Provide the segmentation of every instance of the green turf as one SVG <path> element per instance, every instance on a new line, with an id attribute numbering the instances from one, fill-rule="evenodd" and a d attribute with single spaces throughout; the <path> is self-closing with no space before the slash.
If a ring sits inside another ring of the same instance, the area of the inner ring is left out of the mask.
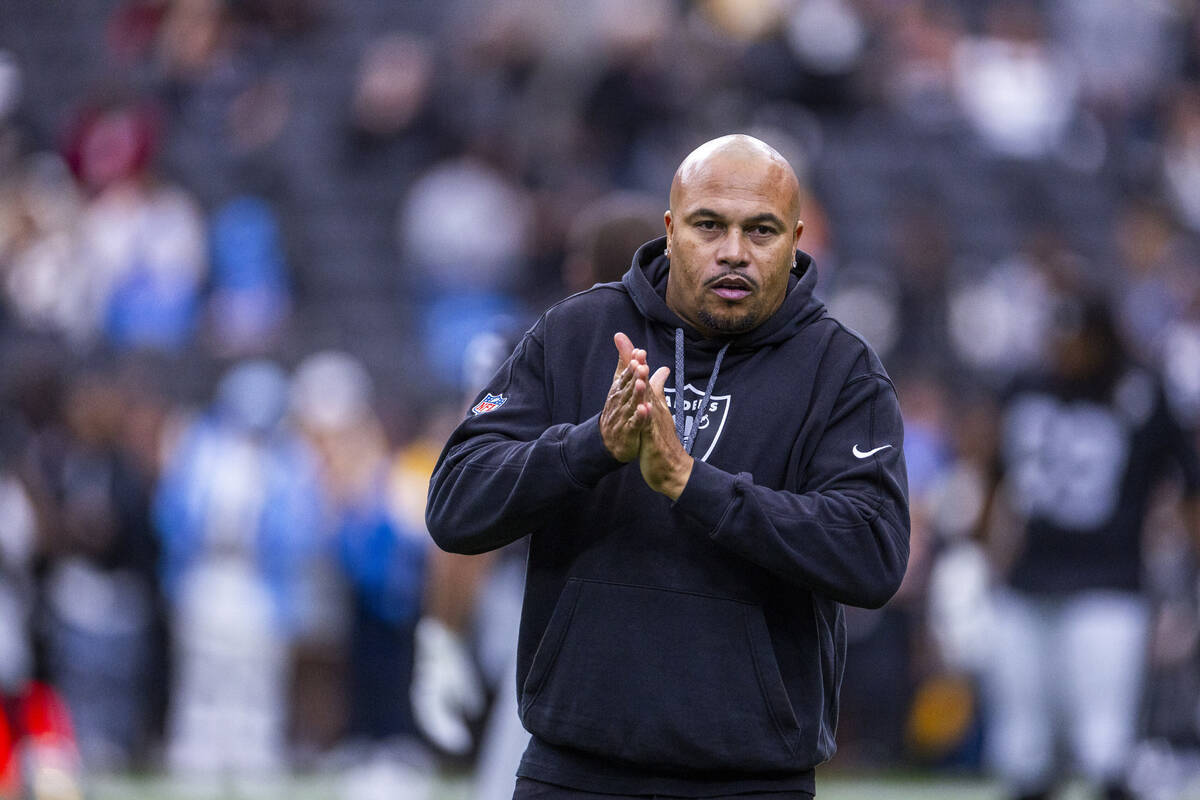
<path id="1" fill-rule="evenodd" d="M 336 782 L 330 777 L 297 778 L 275 787 L 240 792 L 232 788 L 222 791 L 181 788 L 163 777 L 117 777 L 96 778 L 90 785 L 89 800 L 277 800 L 340 800 Z M 1000 800 L 1002 795 L 992 783 L 982 779 L 950 778 L 912 774 L 862 777 L 848 775 L 818 776 L 818 799 L 825 800 Z M 460 778 L 439 781 L 430 800 L 469 800 L 469 784 Z M 410 800 L 396 796 L 393 800 Z"/>
<path id="2" fill-rule="evenodd" d="M 818 799 L 823 800 L 998 800 L 1003 796 L 991 782 L 980 780 L 933 778 L 916 776 L 888 778 L 857 778 L 846 776 L 818 778 Z"/>

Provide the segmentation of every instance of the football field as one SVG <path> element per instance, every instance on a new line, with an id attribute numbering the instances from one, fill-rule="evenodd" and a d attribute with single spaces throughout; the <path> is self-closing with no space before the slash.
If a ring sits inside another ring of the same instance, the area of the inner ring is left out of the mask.
<path id="1" fill-rule="evenodd" d="M 194 787 L 182 787 L 161 776 L 110 776 L 91 780 L 84 795 L 91 800 L 470 800 L 470 781 L 462 777 L 444 777 L 436 781 L 432 791 L 393 784 L 386 787 L 376 785 L 373 791 L 358 783 L 357 791 L 347 791 L 344 782 L 331 775 L 293 778 L 270 787 L 230 787 L 224 791 Z M 917 771 L 861 774 L 840 771 L 817 776 L 817 800 L 1005 800 L 1005 794 L 996 783 L 985 778 L 926 773 Z M 1091 800 L 1093 796 L 1082 783 L 1076 782 L 1064 789 L 1055 800 Z M 1170 800 L 1200 800 L 1196 785 Z"/>
<path id="2" fill-rule="evenodd" d="M 340 789 L 338 780 L 325 776 L 293 779 L 284 784 L 271 787 L 233 788 L 223 791 L 187 789 L 176 786 L 163 777 L 131 777 L 118 776 L 97 779 L 91 783 L 89 796 L 95 800 L 277 800 L 358 800 Z M 819 800 L 991 800 L 1002 800 L 1002 794 L 995 785 L 985 779 L 940 777 L 915 774 L 857 776 L 844 774 L 818 777 L 818 796 Z M 465 779 L 447 778 L 438 782 L 429 800 L 469 800 L 469 784 Z M 391 800 L 410 800 L 400 791 L 389 794 Z M 1070 791 L 1063 800 L 1075 800 L 1086 795 Z M 411 800 L 425 800 L 414 793 Z"/>

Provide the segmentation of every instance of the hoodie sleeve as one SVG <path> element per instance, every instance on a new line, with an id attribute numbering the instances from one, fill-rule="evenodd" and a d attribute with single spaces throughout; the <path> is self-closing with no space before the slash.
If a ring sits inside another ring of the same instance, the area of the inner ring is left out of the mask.
<path id="1" fill-rule="evenodd" d="M 697 459 L 686 488 L 674 505 L 676 510 L 700 525 L 710 538 L 738 555 L 796 583 L 844 604 L 871 608 L 880 607 L 897 591 L 905 573 L 909 548 L 909 521 L 906 472 L 902 448 L 903 432 L 898 402 L 891 383 L 882 375 L 866 374 L 845 384 L 795 493 L 756 485 L 750 473 L 731 474 Z"/>
<path id="2" fill-rule="evenodd" d="M 608 473 L 623 465 L 604 447 L 597 415 L 578 424 L 550 424 L 552 417 L 547 393 L 541 321 L 524 338 L 476 401 L 475 407 L 453 433 L 441 455 L 431 479 L 425 518 L 433 540 L 446 551 L 471 554 L 497 549 L 537 529 L 589 491 Z M 486 398 L 496 405 L 492 410 L 482 411 L 479 404 Z"/>

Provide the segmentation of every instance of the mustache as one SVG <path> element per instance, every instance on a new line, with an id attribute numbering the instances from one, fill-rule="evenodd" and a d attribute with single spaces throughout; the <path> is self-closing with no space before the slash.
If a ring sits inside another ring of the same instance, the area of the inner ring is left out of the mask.
<path id="1" fill-rule="evenodd" d="M 703 286 L 707 288 L 711 287 L 725 280 L 731 279 L 748 285 L 755 290 L 759 290 L 759 283 L 751 276 L 734 271 L 729 271 L 708 279 L 704 281 Z"/>

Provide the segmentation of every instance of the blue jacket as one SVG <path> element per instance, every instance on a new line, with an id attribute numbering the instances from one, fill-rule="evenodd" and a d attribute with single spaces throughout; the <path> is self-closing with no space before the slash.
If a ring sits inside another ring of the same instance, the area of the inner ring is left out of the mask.
<path id="1" fill-rule="evenodd" d="M 373 617 L 398 628 L 410 624 L 420 611 L 425 571 L 427 544 L 423 531 L 414 531 L 388 507 L 387 498 L 386 476 L 380 475 L 369 493 L 354 504 L 339 510 L 335 541 L 340 561 L 358 600 Z"/>
<path id="2" fill-rule="evenodd" d="M 325 511 L 316 457 L 298 437 L 282 428 L 262 436 L 253 447 L 260 457 L 254 479 L 261 482 L 260 492 L 230 493 L 226 476 L 237 454 L 250 446 L 251 433 L 212 412 L 188 426 L 157 487 L 154 502 L 154 519 L 162 540 L 161 579 L 168 601 L 175 602 L 185 574 L 211 554 L 212 549 L 229 550 L 233 542 L 212 543 L 213 527 L 235 518 L 244 528 L 240 533 L 245 557 L 252 562 L 271 594 L 279 634 L 289 636 L 303 630 L 313 611 L 306 606 L 304 584 L 313 560 L 319 556 Z"/>
<path id="3" fill-rule="evenodd" d="M 478 554 L 531 534 L 517 676 L 522 720 L 534 736 L 518 774 L 588 791 L 689 796 L 813 788 L 813 767 L 832 756 L 846 637 L 840 603 L 878 608 L 897 591 L 907 564 L 909 523 L 901 419 L 894 388 L 873 351 L 855 334 L 834 320 L 813 296 L 817 270 L 803 252 L 781 309 L 755 329 L 725 341 L 707 340 L 675 315 L 664 302 L 668 264 L 660 238 L 640 248 L 622 282 L 595 286 L 554 306 L 531 328 L 447 443 L 431 481 L 426 521 L 437 544 L 451 551 Z M 729 344 L 708 404 L 699 419 L 693 473 L 676 503 L 646 487 L 636 463 L 620 464 L 605 449 L 597 425 L 617 360 L 611 336 L 621 330 L 648 353 L 648 366 L 675 365 L 675 329 L 683 329 L 687 412 L 693 420 L 721 346 Z"/>

